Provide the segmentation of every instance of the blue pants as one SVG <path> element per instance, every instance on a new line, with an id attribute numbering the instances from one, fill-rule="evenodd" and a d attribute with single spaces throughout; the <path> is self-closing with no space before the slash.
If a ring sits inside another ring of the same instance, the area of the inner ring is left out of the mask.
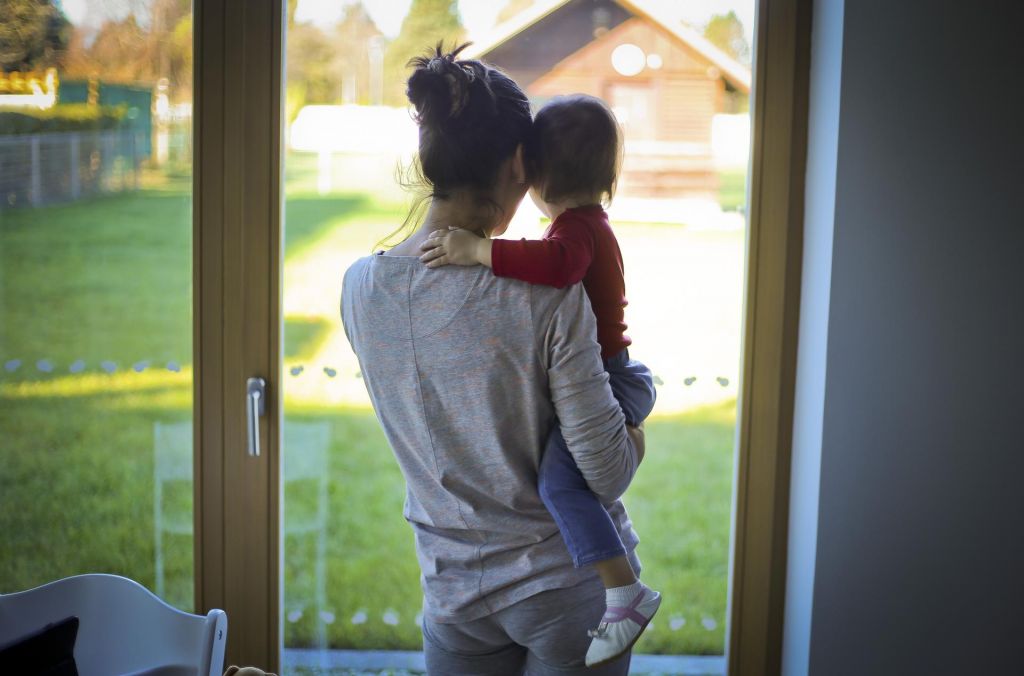
<path id="1" fill-rule="evenodd" d="M 539 469 L 539 492 L 547 508 L 554 518 L 576 567 L 626 554 L 616 526 L 597 496 L 591 491 L 572 457 L 560 432 L 560 428 L 556 425 L 547 442 Z M 649 415 L 655 403 L 656 393 L 651 372 L 644 364 L 630 359 L 627 349 L 605 361 L 605 368 L 609 375 L 611 388 L 624 413 L 627 424 L 637 426 Z"/>

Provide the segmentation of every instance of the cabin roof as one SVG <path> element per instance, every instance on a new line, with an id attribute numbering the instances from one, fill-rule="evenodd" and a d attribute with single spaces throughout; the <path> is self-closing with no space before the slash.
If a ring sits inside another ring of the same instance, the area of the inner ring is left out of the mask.
<path id="1" fill-rule="evenodd" d="M 742 93 L 749 93 L 751 84 L 751 73 L 748 67 L 734 59 L 691 28 L 643 0 L 612 0 L 619 6 L 635 16 L 645 19 L 662 29 L 685 46 L 696 52 L 719 70 L 725 80 Z M 521 12 L 497 25 L 463 52 L 463 58 L 485 58 L 496 49 L 513 41 L 526 30 L 542 21 L 575 0 L 538 0 Z"/>

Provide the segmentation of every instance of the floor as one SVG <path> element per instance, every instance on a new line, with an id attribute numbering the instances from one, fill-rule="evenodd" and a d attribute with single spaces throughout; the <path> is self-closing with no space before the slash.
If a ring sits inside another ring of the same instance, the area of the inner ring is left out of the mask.
<path id="1" fill-rule="evenodd" d="M 371 676 L 418 676 L 425 673 L 422 653 L 415 651 L 364 651 L 338 650 L 320 651 L 312 649 L 285 649 L 283 674 L 290 675 Z M 719 656 L 634 655 L 630 674 L 650 676 L 722 676 L 725 672 L 725 657 Z"/>

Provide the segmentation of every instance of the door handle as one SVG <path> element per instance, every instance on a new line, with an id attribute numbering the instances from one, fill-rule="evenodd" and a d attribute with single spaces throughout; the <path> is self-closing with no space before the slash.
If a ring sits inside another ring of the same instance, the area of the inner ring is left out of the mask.
<path id="1" fill-rule="evenodd" d="M 260 454 L 260 426 L 259 419 L 266 414 L 266 380 L 260 377 L 252 377 L 247 380 L 246 397 L 248 455 L 257 458 Z"/>

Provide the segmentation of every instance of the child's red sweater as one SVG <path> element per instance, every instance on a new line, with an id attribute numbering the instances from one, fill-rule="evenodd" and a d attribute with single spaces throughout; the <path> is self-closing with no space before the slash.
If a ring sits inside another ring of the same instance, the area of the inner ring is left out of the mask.
<path id="1" fill-rule="evenodd" d="M 604 210 L 599 205 L 566 209 L 553 221 L 540 240 L 494 240 L 492 244 L 492 267 L 495 275 L 560 288 L 582 281 L 597 321 L 598 340 L 602 349 L 602 358 L 607 359 L 616 355 L 632 343 L 625 334 L 624 309 L 626 304 L 623 261 L 619 247 Z"/>

